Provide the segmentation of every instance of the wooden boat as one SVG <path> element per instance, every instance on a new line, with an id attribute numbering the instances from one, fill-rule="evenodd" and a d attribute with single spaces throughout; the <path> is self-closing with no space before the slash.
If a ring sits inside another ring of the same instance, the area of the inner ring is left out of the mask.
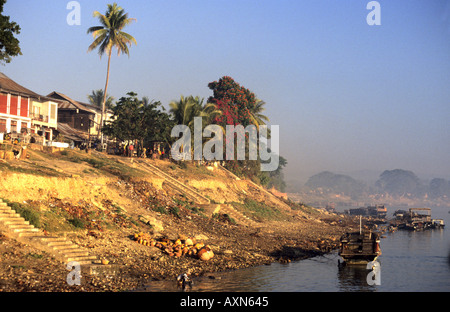
<path id="1" fill-rule="evenodd" d="M 432 223 L 431 228 L 436 229 L 441 229 L 445 227 L 445 224 L 443 219 L 432 219 Z"/>
<path id="2" fill-rule="evenodd" d="M 341 237 L 340 242 L 341 243 L 340 248 L 339 254 L 346 264 L 366 264 L 375 260 L 376 260 L 379 255 L 381 255 L 380 240 L 379 234 L 371 231 L 358 231 L 360 232 L 347 233 Z"/>
<path id="3" fill-rule="evenodd" d="M 366 264 L 370 262 L 375 261 L 379 255 L 381 255 L 380 241 L 380 237 L 378 233 L 370 231 L 362 231 L 361 217 L 360 215 L 360 227 L 359 232 L 346 233 L 341 237 L 340 242 L 340 249 L 339 254 L 346 264 Z"/>
<path id="4" fill-rule="evenodd" d="M 421 231 L 429 229 L 440 229 L 445 227 L 444 220 L 442 219 L 431 219 L 431 208 L 410 208 L 409 212 L 397 210 L 394 214 L 397 218 L 391 222 L 398 226 L 398 229 L 414 231 Z"/>

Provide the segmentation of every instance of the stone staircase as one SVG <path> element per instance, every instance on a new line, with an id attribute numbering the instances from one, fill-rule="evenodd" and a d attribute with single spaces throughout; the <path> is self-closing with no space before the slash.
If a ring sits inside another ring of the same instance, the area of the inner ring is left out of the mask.
<path id="1" fill-rule="evenodd" d="M 133 159 L 131 163 L 139 165 L 139 168 L 159 177 L 164 179 L 163 185 L 166 185 L 172 189 L 184 195 L 193 201 L 207 212 L 207 214 L 211 216 L 215 213 L 219 213 L 226 214 L 235 220 L 237 224 L 252 227 L 259 227 L 262 225 L 252 220 L 237 210 L 232 206 L 228 204 L 212 204 L 210 200 L 194 189 L 184 184 L 155 166 L 151 164 L 148 160 L 140 159 Z M 130 164 L 121 159 L 120 161 L 130 166 Z"/>
<path id="2" fill-rule="evenodd" d="M 165 180 L 163 184 L 164 184 L 176 191 L 184 195 L 196 203 L 201 205 L 210 204 L 210 200 L 197 191 L 174 178 L 157 167 L 151 164 L 148 160 L 140 159 L 134 159 L 133 162 L 142 165 L 140 168 L 145 170 Z"/>
<path id="3" fill-rule="evenodd" d="M 51 236 L 45 235 L 44 232 L 36 228 L 23 218 L 19 214 L 0 199 L 0 231 L 5 233 L 10 237 L 20 242 L 47 252 L 53 256 L 58 260 L 66 264 L 72 261 L 76 261 L 81 265 L 89 265 L 98 262 L 97 257 L 91 255 L 85 250 L 63 237 Z"/>
<path id="4" fill-rule="evenodd" d="M 218 211 L 219 212 L 223 214 L 226 214 L 232 218 L 239 224 L 250 227 L 261 227 L 261 224 L 258 223 L 249 218 L 242 213 L 235 209 L 232 205 L 226 204 L 220 204 L 220 207 Z"/>
<path id="5" fill-rule="evenodd" d="M 242 213 L 236 210 L 233 206 L 226 204 L 211 204 L 210 200 L 198 192 L 187 186 L 155 166 L 151 164 L 145 160 L 135 160 L 135 162 L 143 165 L 149 169 L 152 173 L 160 177 L 165 179 L 165 183 L 169 184 L 169 188 L 170 187 L 185 195 L 207 211 L 213 211 L 213 213 L 220 213 L 229 215 L 232 218 L 239 224 L 246 226 L 255 227 L 259 227 L 260 225 L 246 216 Z"/>

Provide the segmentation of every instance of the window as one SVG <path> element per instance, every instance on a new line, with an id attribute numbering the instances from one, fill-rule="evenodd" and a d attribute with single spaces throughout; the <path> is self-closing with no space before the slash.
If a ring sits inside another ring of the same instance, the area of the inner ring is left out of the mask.
<path id="1" fill-rule="evenodd" d="M 55 104 L 51 104 L 51 106 L 50 117 L 51 121 L 56 122 L 57 116 L 57 105 Z"/>
<path id="2" fill-rule="evenodd" d="M 17 121 L 11 120 L 11 124 L 10 131 L 12 133 L 17 133 Z"/>
<path id="3" fill-rule="evenodd" d="M 13 95 L 11 95 L 10 104 L 10 110 L 9 114 L 12 115 L 17 115 L 18 109 L 18 97 Z"/>
<path id="4" fill-rule="evenodd" d="M 4 119 L 0 119 L 0 133 L 5 133 L 7 132 L 6 125 L 6 120 Z"/>
<path id="5" fill-rule="evenodd" d="M 20 116 L 24 117 L 28 117 L 28 102 L 29 104 L 28 98 L 21 98 L 20 109 Z"/>
<path id="6" fill-rule="evenodd" d="M 2 113 L 6 114 L 7 112 L 7 98 L 8 98 L 7 94 L 0 94 L 0 113 Z"/>

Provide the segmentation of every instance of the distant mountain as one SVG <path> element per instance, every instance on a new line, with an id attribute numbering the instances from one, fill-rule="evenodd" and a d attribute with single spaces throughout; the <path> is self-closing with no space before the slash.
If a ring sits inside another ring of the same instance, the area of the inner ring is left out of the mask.
<path id="1" fill-rule="evenodd" d="M 440 202 L 438 203 L 446 204 L 450 198 L 450 181 L 440 178 L 434 178 L 430 180 L 421 180 L 414 172 L 401 169 L 395 169 L 393 170 L 384 170 L 374 184 L 369 184 L 355 179 L 348 175 L 334 173 L 327 171 L 321 172 L 309 178 L 303 187 L 297 188 L 297 191 L 293 191 L 294 186 L 289 188 L 292 193 L 300 193 L 304 196 L 320 196 L 330 198 L 328 199 L 337 198 L 332 195 L 344 195 L 354 200 L 366 201 L 368 198 L 384 200 L 389 199 L 403 199 Z"/>
<path id="2" fill-rule="evenodd" d="M 399 169 L 394 170 L 385 170 L 380 176 L 379 180 L 376 181 L 375 185 L 380 193 L 385 193 L 394 196 L 419 197 L 423 194 L 424 189 L 422 186 L 418 177 L 411 171 Z"/>
<path id="3" fill-rule="evenodd" d="M 365 183 L 356 180 L 349 176 L 341 174 L 336 174 L 328 171 L 324 171 L 309 178 L 305 185 L 306 186 L 312 189 L 321 189 L 327 193 L 344 194 L 349 196 L 353 198 L 357 198 L 367 192 L 367 187 Z"/>
<path id="4" fill-rule="evenodd" d="M 445 179 L 439 178 L 435 178 L 433 179 L 432 179 L 429 185 L 429 196 L 434 199 L 439 198 L 450 198 L 450 181 L 446 181 Z"/>

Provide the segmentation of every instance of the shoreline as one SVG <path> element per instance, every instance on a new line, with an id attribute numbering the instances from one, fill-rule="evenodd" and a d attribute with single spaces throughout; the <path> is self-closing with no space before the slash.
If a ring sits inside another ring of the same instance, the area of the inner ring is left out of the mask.
<path id="1" fill-rule="evenodd" d="M 192 277 L 261 265 L 309 258 L 337 248 L 341 234 L 360 226 L 353 218 L 328 212 L 282 200 L 250 181 L 238 179 L 225 170 L 210 168 L 189 164 L 183 168 L 171 162 L 146 160 L 192 190 L 208 196 L 212 204 L 207 208 L 188 199 L 165 183 L 166 178 L 149 169 L 146 162 L 95 153 L 88 154 L 77 151 L 48 153 L 29 149 L 30 160 L 8 162 L 0 177 L 0 197 L 20 206 L 40 219 L 41 229 L 52 236 L 62 236 L 98 259 L 108 261 L 108 265 L 96 264 L 87 269 L 82 267 L 81 286 L 68 286 L 66 264 L 58 261 L 49 252 L 16 241 L 5 231 L 0 233 L 0 292 L 114 292 L 135 290 L 153 280 L 174 280 L 179 274 L 190 273 Z M 171 240 L 191 238 L 210 246 L 215 256 L 206 262 L 189 255 L 174 257 L 156 247 L 145 246 L 136 242 L 133 236 L 142 232 L 157 240 L 165 238 Z M 216 208 L 224 206 L 217 214 Z"/>
<path id="2" fill-rule="evenodd" d="M 203 261 L 196 258 L 184 256 L 179 258 L 168 256 L 156 247 L 143 246 L 130 238 L 124 239 L 114 231 L 99 233 L 94 238 L 94 234 L 78 233 L 66 234 L 81 246 L 96 245 L 90 249 L 90 253 L 109 260 L 109 265 L 95 265 L 98 274 L 88 274 L 85 267 L 82 268 L 81 286 L 67 284 L 68 271 L 63 263 L 56 260 L 48 254 L 4 236 L 0 237 L 0 250 L 3 255 L 0 271 L 0 292 L 117 292 L 140 291 L 153 281 L 174 281 L 177 275 L 188 272 L 193 277 L 199 277 L 263 265 L 268 265 L 278 262 L 284 263 L 292 261 L 298 261 L 325 254 L 336 248 L 336 239 L 343 228 L 337 227 L 328 233 L 324 232 L 314 240 L 300 235 L 296 236 L 294 231 L 282 233 L 265 228 L 258 232 L 253 229 L 239 226 L 215 223 L 211 229 L 217 231 L 217 235 L 210 234 L 207 241 L 214 251 L 215 256 L 210 261 Z M 230 232 L 228 239 L 221 237 L 226 231 Z M 204 233 L 200 237 L 207 238 Z"/>

